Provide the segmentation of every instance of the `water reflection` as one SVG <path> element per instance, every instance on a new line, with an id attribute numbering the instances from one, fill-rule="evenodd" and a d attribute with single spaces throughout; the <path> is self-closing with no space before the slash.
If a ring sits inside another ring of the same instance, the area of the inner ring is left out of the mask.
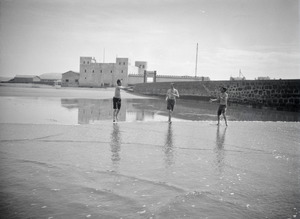
<path id="1" fill-rule="evenodd" d="M 217 126 L 216 139 L 216 145 L 215 149 L 216 157 L 216 165 L 218 169 L 220 174 L 223 173 L 223 169 L 225 164 L 224 159 L 225 155 L 224 148 L 225 138 L 226 134 L 227 126 L 222 130 L 222 133 L 220 130 L 220 126 Z"/>
<path id="2" fill-rule="evenodd" d="M 110 140 L 110 144 L 112 155 L 111 153 L 111 158 L 114 171 L 117 171 L 118 169 L 121 158 L 120 156 L 121 144 L 121 133 L 119 127 L 119 126 L 116 122 L 115 124 L 114 122 L 113 127 Z"/>
<path id="3" fill-rule="evenodd" d="M 73 107 L 77 107 L 78 109 L 78 124 L 87 124 L 95 122 L 95 121 L 106 120 L 112 119 L 113 115 L 112 104 L 112 100 L 108 99 L 99 100 L 93 99 L 62 99 L 61 102 L 62 106 L 68 108 Z M 124 107 L 122 102 L 122 106 L 118 116 L 120 122 L 121 121 L 126 121 L 126 107 Z"/>
<path id="4" fill-rule="evenodd" d="M 122 106 L 119 115 L 119 121 L 166 121 L 168 116 L 164 99 L 158 99 L 126 99 L 122 100 Z M 99 100 L 91 99 L 61 99 L 61 105 L 64 107 L 69 109 L 78 108 L 78 124 L 88 124 L 103 120 L 112 120 L 113 113 L 112 106 L 112 99 L 103 99 Z M 228 106 L 227 116 L 229 121 L 300 121 L 300 113 L 294 112 L 285 112 L 273 110 L 251 108 L 246 106 L 234 105 Z M 209 121 L 217 119 L 216 113 L 217 109 L 217 104 L 211 104 L 205 101 L 187 100 L 178 100 L 172 117 L 176 120 L 180 120 Z"/>
<path id="5" fill-rule="evenodd" d="M 167 168 L 173 165 L 174 163 L 174 148 L 173 133 L 172 124 L 169 124 L 167 132 L 165 144 L 163 150 L 164 150 L 165 158 L 165 163 Z"/>

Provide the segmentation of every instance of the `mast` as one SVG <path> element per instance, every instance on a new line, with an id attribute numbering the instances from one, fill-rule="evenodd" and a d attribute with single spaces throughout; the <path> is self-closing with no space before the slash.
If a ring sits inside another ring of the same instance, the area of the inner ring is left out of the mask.
<path id="1" fill-rule="evenodd" d="M 198 44 L 197 42 L 196 53 L 196 58 L 195 71 L 195 77 L 197 77 L 197 69 L 198 55 Z"/>
<path id="2" fill-rule="evenodd" d="M 105 63 L 105 49 L 104 47 L 103 56 L 103 63 Z"/>

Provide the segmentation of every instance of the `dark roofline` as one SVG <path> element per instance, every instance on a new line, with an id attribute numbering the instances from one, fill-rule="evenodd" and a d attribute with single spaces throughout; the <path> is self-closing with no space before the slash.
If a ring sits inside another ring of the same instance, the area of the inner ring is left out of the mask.
<path id="1" fill-rule="evenodd" d="M 17 75 L 13 78 L 26 78 L 26 79 L 38 77 L 40 80 L 40 77 L 36 75 Z"/>

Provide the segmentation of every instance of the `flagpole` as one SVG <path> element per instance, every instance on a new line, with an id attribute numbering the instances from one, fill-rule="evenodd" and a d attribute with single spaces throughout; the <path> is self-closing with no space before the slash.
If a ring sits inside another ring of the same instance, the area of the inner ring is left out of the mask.
<path id="1" fill-rule="evenodd" d="M 104 47 L 103 56 L 103 63 L 105 63 L 105 49 Z"/>
<path id="2" fill-rule="evenodd" d="M 196 59 L 195 72 L 195 77 L 197 77 L 197 69 L 198 55 L 198 44 L 197 42 L 196 53 Z"/>

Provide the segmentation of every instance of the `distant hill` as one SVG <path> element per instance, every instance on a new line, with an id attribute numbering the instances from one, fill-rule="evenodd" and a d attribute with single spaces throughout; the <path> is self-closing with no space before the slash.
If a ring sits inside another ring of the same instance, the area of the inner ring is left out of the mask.
<path id="1" fill-rule="evenodd" d="M 14 78 L 12 77 L 4 77 L 0 76 L 0 82 L 6 82 Z"/>
<path id="2" fill-rule="evenodd" d="M 62 73 L 45 73 L 38 76 L 42 79 L 55 80 L 61 80 L 62 78 Z"/>

